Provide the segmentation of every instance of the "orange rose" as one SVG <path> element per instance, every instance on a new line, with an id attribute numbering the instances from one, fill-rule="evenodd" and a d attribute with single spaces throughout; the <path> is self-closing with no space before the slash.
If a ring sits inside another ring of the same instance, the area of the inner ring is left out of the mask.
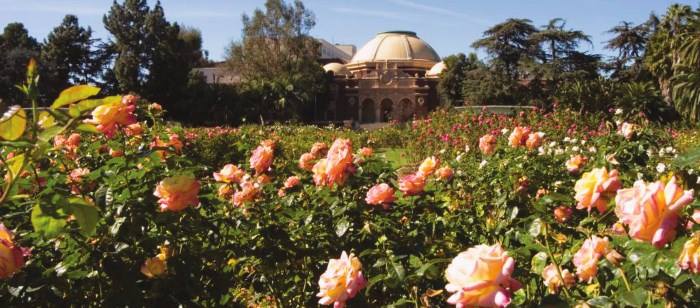
<path id="1" fill-rule="evenodd" d="M 0 223 L 0 279 L 6 279 L 11 277 L 20 270 L 24 266 L 25 258 L 30 255 L 30 250 L 22 247 L 16 246 L 14 242 L 14 235 L 10 230 L 6 228 L 4 224 Z"/>
<path id="2" fill-rule="evenodd" d="M 144 130 L 143 129 L 140 123 L 132 123 L 134 124 L 127 125 L 125 129 L 125 134 L 128 136 L 137 136 L 142 134 Z"/>
<path id="3" fill-rule="evenodd" d="M 87 123 L 97 125 L 97 130 L 105 134 L 109 138 L 111 138 L 118 128 L 120 126 L 126 126 L 136 122 L 136 117 L 133 113 L 136 107 L 134 104 L 120 102 L 97 106 L 92 112 L 92 118 L 85 121 Z"/>
<path id="4" fill-rule="evenodd" d="M 291 176 L 285 180 L 284 184 L 284 188 L 286 189 L 290 189 L 300 184 L 301 182 L 299 177 L 297 176 Z"/>
<path id="5" fill-rule="evenodd" d="M 245 175 L 245 171 L 232 164 L 227 164 L 218 172 L 214 172 L 213 175 L 214 179 L 218 182 L 229 183 L 240 183 L 241 179 Z"/>
<path id="6" fill-rule="evenodd" d="M 425 177 L 419 173 L 411 174 L 403 176 L 399 178 L 399 190 L 402 191 L 405 196 L 411 196 L 419 194 L 423 192 L 426 181 Z"/>
<path id="7" fill-rule="evenodd" d="M 586 239 L 582 246 L 575 254 L 573 258 L 573 262 L 576 267 L 576 272 L 580 281 L 585 281 L 590 282 L 597 274 L 597 264 L 600 258 L 604 256 L 613 264 L 617 264 L 622 257 L 621 255 L 611 248 L 607 237 L 601 238 L 593 235 L 592 238 Z"/>
<path id="8" fill-rule="evenodd" d="M 192 176 L 188 175 L 179 175 L 166 178 L 159 183 L 154 192 L 154 196 L 159 197 L 160 211 L 181 211 L 192 205 L 197 205 L 199 201 L 198 197 L 200 186 L 199 182 Z"/>
<path id="9" fill-rule="evenodd" d="M 479 148 L 484 155 L 489 155 L 494 154 L 497 141 L 497 139 L 494 135 L 490 134 L 486 134 L 479 139 Z"/>
<path id="10" fill-rule="evenodd" d="M 75 133 L 73 133 L 66 139 L 66 143 L 65 144 L 68 148 L 72 148 L 74 149 L 78 147 L 79 147 L 81 141 L 81 137 L 79 134 Z"/>
<path id="11" fill-rule="evenodd" d="M 263 145 L 259 145 L 253 152 L 251 157 L 249 161 L 250 167 L 254 169 L 257 174 L 261 174 L 265 172 L 269 169 L 272 164 L 274 152 L 272 147 Z"/>
<path id="12" fill-rule="evenodd" d="M 445 271 L 445 276 L 448 282 L 444 289 L 453 294 L 447 299 L 447 303 L 461 307 L 505 307 L 511 302 L 511 293 L 521 288 L 521 284 L 511 277 L 515 267 L 515 260 L 498 244 L 490 246 L 482 245 L 472 247 L 455 257 Z"/>
<path id="13" fill-rule="evenodd" d="M 173 147 L 175 149 L 176 153 L 180 153 L 183 147 L 183 144 L 179 137 L 179 135 L 175 134 L 170 134 L 169 137 L 169 141 L 168 145 Z"/>
<path id="14" fill-rule="evenodd" d="M 516 148 L 525 145 L 530 133 L 530 128 L 517 126 L 513 130 L 510 135 L 508 139 L 509 141 L 509 145 L 514 148 Z"/>
<path id="15" fill-rule="evenodd" d="M 259 184 L 255 183 L 248 182 L 244 182 L 241 186 L 241 190 L 234 193 L 233 200 L 233 204 L 239 207 L 243 205 L 256 199 L 260 192 Z"/>
<path id="16" fill-rule="evenodd" d="M 678 262 L 679 265 L 682 269 L 687 270 L 695 274 L 700 274 L 700 233 L 695 233 L 689 240 L 684 243 L 683 249 L 679 257 Z"/>
<path id="17" fill-rule="evenodd" d="M 575 183 L 575 198 L 578 202 L 577 209 L 586 209 L 590 212 L 594 207 L 601 213 L 605 212 L 608 202 L 614 197 L 615 193 L 620 187 L 621 183 L 618 177 L 618 170 L 613 170 L 608 173 L 607 168 L 596 168 L 583 174 L 581 178 Z"/>
<path id="18" fill-rule="evenodd" d="M 633 188 L 622 189 L 617 192 L 615 213 L 619 217 L 621 222 L 628 225 L 630 237 L 638 240 L 652 243 L 655 247 L 660 248 L 675 238 L 680 212 L 693 201 L 693 190 L 683 190 L 676 182 L 675 176 L 666 184 L 660 181 L 648 184 L 643 181 L 635 181 Z"/>
<path id="19" fill-rule="evenodd" d="M 166 274 L 167 270 L 167 260 L 169 257 L 170 251 L 168 246 L 169 245 L 165 244 L 160 247 L 161 252 L 155 257 L 147 259 L 141 267 L 140 270 L 142 274 L 149 278 L 155 278 Z"/>
<path id="20" fill-rule="evenodd" d="M 313 154 L 309 153 L 303 153 L 299 159 L 298 166 L 303 170 L 312 171 L 314 164 L 314 160 L 316 160 L 316 158 Z"/>
<path id="21" fill-rule="evenodd" d="M 543 139 L 544 133 L 540 132 L 534 132 L 536 133 L 531 133 L 529 134 L 525 143 L 526 147 L 530 150 L 533 150 L 541 146 Z"/>
<path id="22" fill-rule="evenodd" d="M 336 184 L 340 185 L 344 182 L 347 176 L 347 170 L 352 164 L 353 159 L 352 154 L 352 145 L 350 139 L 342 139 L 340 138 L 335 140 L 327 154 L 325 171 L 327 176 L 327 183 L 330 187 Z"/>
<path id="23" fill-rule="evenodd" d="M 433 174 L 438 166 L 439 168 L 440 163 L 439 159 L 433 156 L 427 158 L 422 162 L 418 168 L 418 173 L 425 177 L 427 177 Z"/>
<path id="24" fill-rule="evenodd" d="M 394 202 L 395 199 L 394 194 L 394 189 L 387 184 L 382 183 L 374 186 L 367 192 L 365 200 L 367 204 L 372 205 L 387 205 Z"/>
<path id="25" fill-rule="evenodd" d="M 373 155 L 373 149 L 368 147 L 362 147 L 359 152 L 361 156 L 365 157 L 369 157 Z"/>
<path id="26" fill-rule="evenodd" d="M 348 255 L 344 250 L 339 259 L 331 259 L 326 270 L 321 276 L 319 280 L 319 284 L 320 290 L 316 297 L 320 297 L 319 304 L 324 305 L 329 305 L 333 304 L 335 308 L 339 308 L 344 307 L 346 301 L 354 297 L 360 290 L 364 288 L 367 282 L 362 273 L 362 265 L 357 257 L 352 254 Z"/>
<path id="27" fill-rule="evenodd" d="M 572 287 L 575 283 L 575 276 L 566 269 L 563 269 L 560 276 L 558 271 L 556 265 L 552 263 L 545 267 L 542 273 L 542 276 L 544 280 L 544 284 L 548 287 L 549 292 L 552 294 L 556 294 L 560 287 L 564 286 L 568 287 Z"/>
<path id="28" fill-rule="evenodd" d="M 437 177 L 442 180 L 447 181 L 448 181 L 453 177 L 454 173 L 453 169 L 449 166 L 444 166 L 436 171 Z"/>
<path id="29" fill-rule="evenodd" d="M 324 159 L 320 159 L 312 168 L 313 175 L 313 179 L 315 183 L 316 186 L 323 186 L 327 185 L 327 178 L 326 169 L 327 163 L 325 157 Z"/>
<path id="30" fill-rule="evenodd" d="M 314 143 L 311 149 L 310 154 L 314 156 L 315 157 L 320 157 L 325 155 L 328 151 L 328 147 L 325 143 L 319 142 L 315 143 Z"/>
<path id="31" fill-rule="evenodd" d="M 574 174 L 578 173 L 581 169 L 586 163 L 587 162 L 587 158 L 581 155 L 575 155 L 571 157 L 566 161 L 566 165 L 567 171 Z"/>

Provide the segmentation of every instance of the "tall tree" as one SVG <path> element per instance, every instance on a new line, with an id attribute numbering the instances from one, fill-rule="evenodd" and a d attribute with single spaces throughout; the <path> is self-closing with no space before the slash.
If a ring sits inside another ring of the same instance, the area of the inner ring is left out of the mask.
<path id="1" fill-rule="evenodd" d="M 513 79 L 517 79 L 518 67 L 520 61 L 524 59 L 540 53 L 536 48 L 531 39 L 531 35 L 538 32 L 529 19 L 515 19 L 511 18 L 490 28 L 484 32 L 484 37 L 474 42 L 471 47 L 485 49 L 497 66 L 501 66 L 505 73 Z"/>
<path id="2" fill-rule="evenodd" d="M 540 44 L 542 53 L 539 57 L 543 63 L 552 63 L 557 61 L 561 58 L 566 56 L 577 49 L 581 42 L 586 42 L 591 44 L 590 36 L 579 30 L 565 29 L 566 21 L 560 18 L 554 18 L 549 21 L 548 24 L 543 26 L 539 31 L 532 34 L 531 38 L 534 44 Z"/>
<path id="3" fill-rule="evenodd" d="M 113 73 L 115 78 L 118 83 L 118 90 L 123 92 L 132 91 L 140 91 L 145 79 L 145 74 L 149 64 L 150 54 L 154 48 L 151 39 L 154 36 L 149 36 L 150 29 L 146 29 L 146 23 L 149 13 L 149 8 L 146 0 L 125 0 L 123 4 L 120 4 L 115 0 L 112 5 L 110 10 L 103 18 L 104 27 L 113 35 L 114 40 L 111 44 L 116 56 L 114 63 Z"/>
<path id="4" fill-rule="evenodd" d="M 96 40 L 92 38 L 92 31 L 90 27 L 86 28 L 81 27 L 76 16 L 67 14 L 60 25 L 55 28 L 47 37 L 41 52 L 40 63 L 42 68 L 41 77 L 42 94 L 50 98 L 54 97 L 61 90 L 73 84 L 86 83 L 95 83 L 102 66 L 97 61 L 93 47 Z"/>
<path id="5" fill-rule="evenodd" d="M 0 36 L 0 98 L 9 103 L 19 103 L 22 95 L 15 87 L 25 76 L 27 64 L 30 58 L 37 58 L 40 51 L 40 45 L 37 40 L 29 36 L 28 32 L 22 23 L 10 23 L 5 27 L 3 32 Z"/>
<path id="6" fill-rule="evenodd" d="M 479 67 L 480 63 L 475 53 L 470 53 L 468 57 L 461 53 L 454 55 L 451 55 L 443 59 L 446 67 L 442 73 L 437 88 L 441 99 L 445 105 L 461 104 L 464 99 L 462 92 L 463 85 L 467 72 L 475 69 Z"/>
<path id="7" fill-rule="evenodd" d="M 612 59 L 613 78 L 625 80 L 633 79 L 637 79 L 641 73 L 643 56 L 651 31 L 652 23 L 643 23 L 635 26 L 629 22 L 624 21 L 607 32 L 615 35 L 609 40 L 605 47 L 610 50 L 617 50 L 617 55 Z"/>
<path id="8" fill-rule="evenodd" d="M 300 118 L 305 113 L 311 113 L 314 101 L 327 90 L 327 79 L 317 60 L 319 53 L 319 43 L 308 34 L 315 24 L 314 15 L 298 0 L 290 4 L 280 0 L 267 0 L 264 11 L 257 9 L 252 16 L 244 15 L 242 19 L 243 23 L 243 36 L 241 42 L 233 42 L 228 49 L 227 62 L 229 68 L 241 75 L 244 82 L 244 88 L 261 95 L 257 111 L 262 115 L 279 119 Z"/>

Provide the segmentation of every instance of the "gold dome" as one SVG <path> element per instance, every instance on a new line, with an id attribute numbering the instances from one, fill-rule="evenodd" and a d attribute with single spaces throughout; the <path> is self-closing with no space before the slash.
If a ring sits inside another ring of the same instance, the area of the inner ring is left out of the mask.
<path id="1" fill-rule="evenodd" d="M 344 65 L 336 62 L 332 62 L 334 63 L 329 63 L 323 66 L 324 71 L 327 72 L 332 71 L 334 75 L 339 75 L 346 74 L 347 70 Z"/>
<path id="2" fill-rule="evenodd" d="M 355 55 L 350 62 L 352 64 L 357 63 L 396 60 L 400 61 L 411 60 L 425 61 L 435 63 L 440 62 L 439 56 L 431 46 L 417 36 L 415 32 L 403 31 L 390 31 L 380 33 L 362 47 Z"/>

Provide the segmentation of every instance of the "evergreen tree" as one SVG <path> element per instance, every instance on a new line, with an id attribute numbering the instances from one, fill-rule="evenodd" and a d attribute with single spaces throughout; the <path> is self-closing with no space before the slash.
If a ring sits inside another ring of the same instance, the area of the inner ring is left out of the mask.
<path id="1" fill-rule="evenodd" d="M 24 79 L 26 72 L 26 67 L 30 58 L 37 58 L 40 51 L 40 45 L 37 40 L 29 36 L 28 32 L 22 23 L 10 23 L 5 27 L 3 32 L 0 36 L 0 98 L 10 104 L 21 103 L 22 94 L 16 89 L 15 85 L 19 83 Z"/>
<path id="2" fill-rule="evenodd" d="M 96 52 L 92 49 L 95 41 L 92 37 L 92 31 L 90 27 L 86 28 L 81 27 L 76 16 L 67 14 L 60 25 L 53 29 L 46 39 L 41 52 L 40 63 L 42 68 L 41 79 L 42 94 L 49 98 L 55 97 L 63 89 L 73 84 L 96 83 L 101 67 L 96 58 Z"/>
<path id="3" fill-rule="evenodd" d="M 120 4 L 115 0 L 112 5 L 110 10 L 103 18 L 103 22 L 106 29 L 111 33 L 114 38 L 111 48 L 115 53 L 113 72 L 114 77 L 118 83 L 118 90 L 122 92 L 135 91 L 140 91 L 145 81 L 147 69 L 150 62 L 150 56 L 154 48 L 153 45 L 154 35 L 149 35 L 146 23 L 149 12 L 149 8 L 146 0 L 125 0 L 123 4 Z"/>

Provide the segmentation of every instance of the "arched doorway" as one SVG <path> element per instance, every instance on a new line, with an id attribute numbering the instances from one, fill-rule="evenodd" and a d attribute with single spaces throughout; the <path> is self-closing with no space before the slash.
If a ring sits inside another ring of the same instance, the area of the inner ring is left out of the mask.
<path id="1" fill-rule="evenodd" d="M 388 122 L 392 120 L 393 118 L 393 113 L 392 115 L 393 107 L 393 102 L 389 99 L 387 98 L 381 101 L 381 112 L 380 114 L 381 118 L 381 122 Z"/>
<path id="2" fill-rule="evenodd" d="M 375 105 L 374 101 L 370 99 L 365 99 L 362 104 L 362 108 L 361 121 L 363 123 L 371 123 L 376 122 Z"/>
<path id="3" fill-rule="evenodd" d="M 410 99 L 406 98 L 405 98 L 400 101 L 401 111 L 400 120 L 403 122 L 412 120 L 415 111 L 414 108 L 413 104 Z"/>

